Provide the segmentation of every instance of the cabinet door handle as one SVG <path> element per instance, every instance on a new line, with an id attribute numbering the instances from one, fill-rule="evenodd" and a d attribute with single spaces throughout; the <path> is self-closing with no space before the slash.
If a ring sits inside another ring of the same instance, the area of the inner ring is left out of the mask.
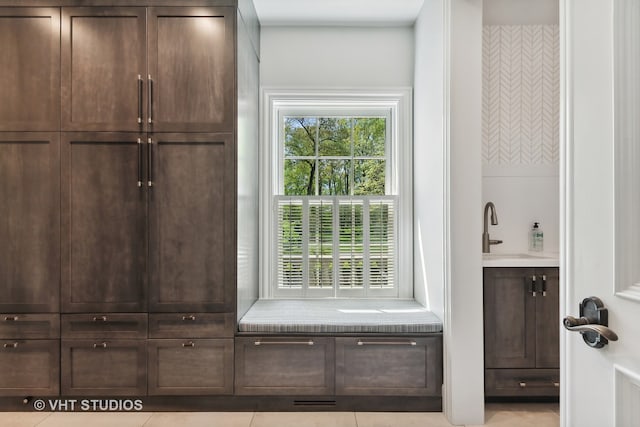
<path id="1" fill-rule="evenodd" d="M 143 181 L 143 146 L 142 139 L 138 137 L 137 141 L 138 145 L 138 187 L 142 187 Z"/>
<path id="2" fill-rule="evenodd" d="M 137 123 L 142 125 L 143 121 L 143 100 L 142 102 L 143 96 L 143 80 L 141 75 L 139 73 L 138 78 L 138 114 Z"/>
<path id="3" fill-rule="evenodd" d="M 186 316 L 182 316 L 182 320 L 185 321 L 195 321 L 196 319 L 197 318 L 193 315 L 190 315 Z"/>
<path id="4" fill-rule="evenodd" d="M 101 348 L 106 349 L 107 347 L 107 343 L 105 342 L 101 342 L 103 343 L 94 343 L 93 346 L 94 349 Z"/>
<path id="5" fill-rule="evenodd" d="M 195 343 L 192 341 L 188 341 L 190 342 L 182 343 L 182 347 L 195 347 Z"/>
<path id="6" fill-rule="evenodd" d="M 148 164 L 148 179 L 147 183 L 148 187 L 152 187 L 153 185 L 153 142 L 151 137 L 149 137 L 148 140 L 148 160 L 147 158 Z"/>
<path id="7" fill-rule="evenodd" d="M 306 345 L 311 346 L 315 345 L 313 340 L 301 341 L 266 341 L 256 340 L 254 343 L 255 346 L 266 345 Z"/>
<path id="8" fill-rule="evenodd" d="M 3 319 L 6 321 L 10 322 L 14 322 L 19 320 L 19 317 L 17 316 L 7 316 Z"/>
<path id="9" fill-rule="evenodd" d="M 547 292 L 547 288 L 546 275 L 542 275 L 542 296 L 545 297 L 546 297 Z"/>
<path id="10" fill-rule="evenodd" d="M 533 275 L 532 278 L 530 286 L 530 292 L 534 298 L 535 296 L 536 298 L 537 290 L 537 285 L 536 283 L 537 279 L 536 275 Z"/>
<path id="11" fill-rule="evenodd" d="M 5 348 L 17 348 L 18 346 L 18 342 L 14 342 L 12 343 L 6 343 L 2 346 Z"/>
<path id="12" fill-rule="evenodd" d="M 93 323 L 94 322 L 106 322 L 107 320 L 107 316 L 96 316 L 92 318 Z"/>
<path id="13" fill-rule="evenodd" d="M 148 123 L 151 124 L 153 123 L 153 80 L 151 75 L 149 73 L 148 78 Z"/>
<path id="14" fill-rule="evenodd" d="M 373 345 L 383 345 L 402 346 L 406 345 L 411 346 L 416 346 L 417 344 L 416 342 L 411 340 L 403 341 L 365 341 L 359 340 L 357 343 L 358 346 Z"/>

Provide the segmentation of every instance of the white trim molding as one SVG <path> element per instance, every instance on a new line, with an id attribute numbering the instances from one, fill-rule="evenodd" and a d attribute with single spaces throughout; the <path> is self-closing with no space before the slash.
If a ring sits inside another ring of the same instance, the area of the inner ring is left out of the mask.
<path id="1" fill-rule="evenodd" d="M 389 194 L 398 195 L 398 251 L 397 255 L 398 263 L 397 268 L 398 298 L 413 298 L 413 188 L 412 149 L 413 145 L 412 124 L 412 89 L 404 87 L 397 88 L 371 89 L 337 88 L 301 88 L 263 87 L 261 91 L 261 133 L 260 156 L 260 222 L 261 226 L 260 261 L 260 298 L 283 297 L 275 294 L 273 285 L 275 261 L 273 215 L 273 196 L 279 194 L 279 160 L 280 156 L 278 119 L 283 111 L 321 110 L 342 111 L 347 115 L 360 111 L 370 112 L 374 109 L 390 111 L 390 128 L 392 144 L 389 159 L 392 164 L 389 190 Z"/>

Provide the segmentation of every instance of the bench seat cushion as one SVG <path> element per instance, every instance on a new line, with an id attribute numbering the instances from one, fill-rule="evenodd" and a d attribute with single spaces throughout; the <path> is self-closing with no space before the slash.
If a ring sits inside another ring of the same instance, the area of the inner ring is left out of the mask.
<path id="1" fill-rule="evenodd" d="M 239 322 L 239 332 L 274 333 L 381 333 L 389 334 L 404 333 L 442 333 L 442 321 L 425 307 L 413 300 L 349 300 L 331 299 L 283 300 L 263 299 L 256 302 Z"/>

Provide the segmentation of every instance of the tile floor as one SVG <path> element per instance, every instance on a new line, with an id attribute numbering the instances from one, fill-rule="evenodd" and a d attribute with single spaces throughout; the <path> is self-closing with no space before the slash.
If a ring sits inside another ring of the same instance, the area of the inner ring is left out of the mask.
<path id="1" fill-rule="evenodd" d="M 181 413 L 47 413 L 30 412 L 26 413 L 17 413 L 0 413 L 0 426 L 5 427 L 174 427 L 355 427 L 447 427 L 451 426 L 441 413 L 382 413 L 360 412 L 239 412 Z M 500 427 L 559 427 L 559 409 L 557 404 L 488 404 L 486 408 L 486 425 Z"/>

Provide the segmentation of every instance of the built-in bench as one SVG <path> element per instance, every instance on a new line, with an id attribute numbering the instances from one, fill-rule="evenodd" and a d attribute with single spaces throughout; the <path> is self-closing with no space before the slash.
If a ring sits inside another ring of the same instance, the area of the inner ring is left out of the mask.
<path id="1" fill-rule="evenodd" d="M 406 399 L 420 398 L 417 409 L 441 411 L 442 359 L 442 322 L 438 317 L 417 302 L 410 300 L 347 300 L 324 299 L 320 300 L 258 300 L 239 322 L 239 330 L 235 342 L 235 391 L 236 395 L 289 396 L 299 399 L 311 398 L 315 402 L 338 402 L 342 399 L 360 397 L 386 397 L 397 403 L 391 409 L 406 410 Z"/>

